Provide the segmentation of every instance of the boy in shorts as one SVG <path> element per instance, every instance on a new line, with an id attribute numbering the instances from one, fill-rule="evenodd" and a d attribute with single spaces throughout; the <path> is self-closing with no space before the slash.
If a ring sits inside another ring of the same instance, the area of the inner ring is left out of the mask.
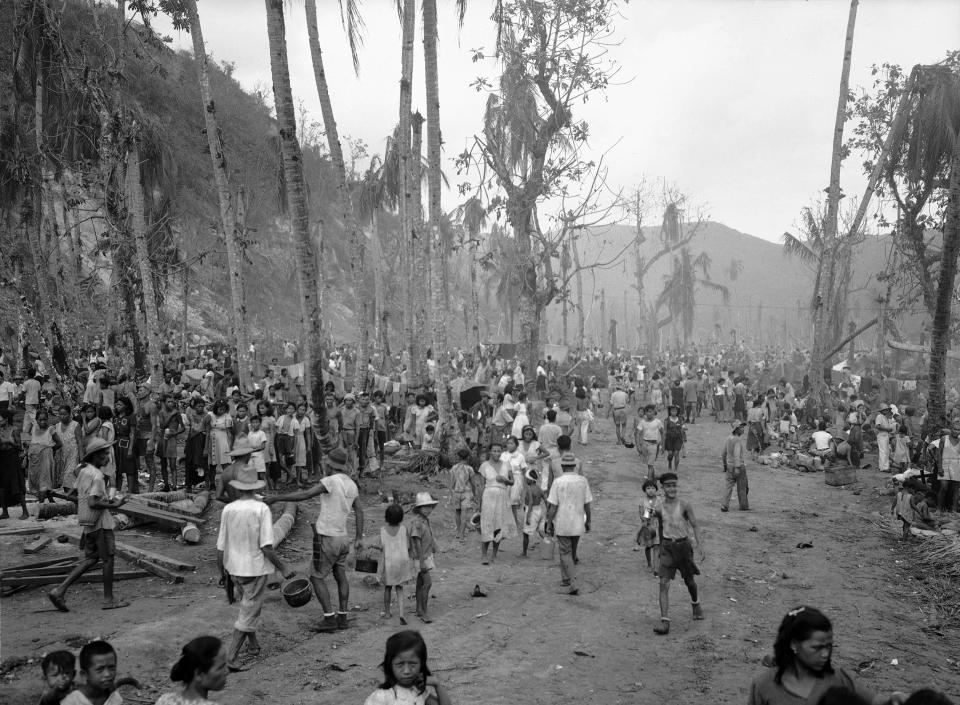
<path id="1" fill-rule="evenodd" d="M 472 509 L 474 505 L 474 489 L 471 481 L 474 471 L 467 461 L 470 455 L 469 449 L 462 447 L 457 450 L 458 461 L 451 470 L 452 483 L 451 502 L 454 510 L 456 523 L 456 534 L 458 539 L 463 540 L 465 534 L 467 522 L 464 513 Z"/>
<path id="2" fill-rule="evenodd" d="M 671 582 L 679 571 L 690 595 L 694 620 L 702 620 L 704 615 L 698 596 L 698 587 L 693 576 L 701 574 L 694 560 L 693 545 L 688 537 L 692 530 L 700 561 L 704 560 L 702 541 L 692 506 L 687 501 L 678 499 L 678 477 L 674 472 L 663 473 L 660 479 L 664 494 L 659 513 L 661 534 L 659 576 L 660 582 L 659 600 L 661 615 L 661 623 L 653 629 L 657 635 L 666 635 L 670 632 L 669 605 L 669 591 Z"/>
<path id="3" fill-rule="evenodd" d="M 637 422 L 634 433 L 635 444 L 641 459 L 641 464 L 647 466 L 647 479 L 655 479 L 654 463 L 664 442 L 664 426 L 662 421 L 656 417 L 656 405 L 648 404 L 643 408 L 644 416 Z"/>

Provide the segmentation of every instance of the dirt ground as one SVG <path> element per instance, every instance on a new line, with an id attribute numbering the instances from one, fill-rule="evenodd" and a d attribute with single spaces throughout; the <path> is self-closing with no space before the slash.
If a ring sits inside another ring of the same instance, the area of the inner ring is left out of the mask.
<path id="1" fill-rule="evenodd" d="M 705 416 L 689 430 L 686 456 L 681 463 L 681 495 L 692 501 L 703 529 L 706 554 L 699 583 L 707 620 L 693 623 L 683 583 L 673 585 L 673 632 L 664 638 L 652 634 L 658 616 L 656 579 L 642 568 L 643 554 L 633 550 L 641 476 L 635 451 L 616 446 L 610 422 L 602 420 L 588 447 L 575 447 L 595 495 L 593 530 L 580 545 L 584 590 L 574 598 L 560 593 L 558 565 L 536 557 L 520 559 L 520 538 L 505 542 L 500 563 L 481 566 L 476 532 L 462 544 L 455 539 L 447 492 L 439 481 L 425 487 L 444 498 L 432 518 L 440 547 L 433 589 L 434 624 L 410 620 L 428 642 L 432 670 L 449 685 L 455 703 L 743 703 L 784 613 L 799 604 L 817 605 L 835 621 L 836 662 L 853 669 L 875 690 L 911 689 L 931 685 L 960 696 L 959 634 L 934 623 L 904 545 L 880 515 L 890 507 L 883 476 L 873 470 L 860 471 L 858 484 L 838 489 L 824 484 L 823 475 L 749 464 L 751 512 L 719 512 L 719 449 L 728 429 Z M 173 686 L 166 677 L 184 642 L 204 632 L 226 637 L 236 614 L 216 584 L 214 537 L 217 513 L 213 510 L 202 546 L 183 546 L 162 531 L 142 528 L 118 533 L 118 540 L 198 563 L 200 570 L 178 586 L 153 578 L 117 583 L 117 593 L 133 603 L 127 610 L 100 611 L 100 585 L 77 585 L 68 593 L 69 615 L 53 611 L 39 587 L 2 600 L 2 658 L 7 666 L 0 682 L 0 703 L 33 703 L 40 690 L 38 658 L 52 648 L 77 647 L 94 637 L 107 638 L 119 651 L 120 673 L 141 679 L 143 691 L 123 690 L 127 702 L 150 703 Z M 317 600 L 295 611 L 274 591 L 267 600 L 260 636 L 264 654 L 248 672 L 230 675 L 227 689 L 213 697 L 223 703 L 361 703 L 378 684 L 384 641 L 399 625 L 381 620 L 382 588 L 364 585 L 361 574 L 351 573 L 352 628 L 328 636 L 311 630 L 321 617 Z M 302 503 L 295 531 L 279 551 L 303 573 L 310 557 L 309 521 L 316 518 L 316 504 Z M 368 498 L 367 536 L 379 531 L 384 506 L 373 493 Z M 0 539 L 4 566 L 24 561 L 17 537 Z M 53 543 L 37 559 L 77 551 L 72 546 Z M 477 583 L 489 594 L 485 599 L 469 596 Z"/>

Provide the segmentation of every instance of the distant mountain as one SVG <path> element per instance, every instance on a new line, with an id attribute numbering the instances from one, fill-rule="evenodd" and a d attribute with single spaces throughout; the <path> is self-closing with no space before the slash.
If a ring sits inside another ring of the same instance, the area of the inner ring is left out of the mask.
<path id="1" fill-rule="evenodd" d="M 813 286 L 813 271 L 798 260 L 787 256 L 782 246 L 738 231 L 722 223 L 707 221 L 701 223 L 689 247 L 693 256 L 705 252 L 712 263 L 708 271 L 711 281 L 727 287 L 730 293 L 729 303 L 725 305 L 718 293 L 705 289 L 698 290 L 693 342 L 704 343 L 718 330 L 724 341 L 731 341 L 731 330 L 736 330 L 739 339 L 756 346 L 783 346 L 785 332 L 788 345 L 808 345 L 810 322 L 808 308 Z M 637 346 L 638 315 L 635 259 L 632 246 L 620 263 L 612 267 L 585 272 L 583 278 L 586 337 L 588 344 L 599 341 L 601 292 L 605 298 L 607 317 L 618 321 L 618 337 L 621 345 Z M 876 284 L 872 274 L 883 270 L 885 263 L 885 240 L 868 240 L 857 251 L 851 290 L 851 318 L 861 324 L 874 316 Z M 627 226 L 614 226 L 581 239 L 580 255 L 583 266 L 608 259 L 628 245 L 635 238 L 635 229 Z M 644 300 L 647 304 L 656 300 L 672 267 L 672 254 L 659 259 L 647 274 L 644 283 Z M 645 241 L 641 248 L 642 254 L 649 258 L 660 249 L 660 227 L 644 228 Z M 562 336 L 561 306 L 550 306 L 548 331 L 550 339 L 559 343 Z M 569 339 L 575 343 L 577 327 L 575 310 L 570 310 L 568 324 Z M 576 298 L 575 281 L 570 296 Z M 622 325 L 626 319 L 627 331 Z"/>

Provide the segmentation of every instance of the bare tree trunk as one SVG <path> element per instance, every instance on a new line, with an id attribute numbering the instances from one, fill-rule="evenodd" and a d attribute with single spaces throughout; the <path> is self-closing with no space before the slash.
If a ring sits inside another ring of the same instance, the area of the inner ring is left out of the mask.
<path id="1" fill-rule="evenodd" d="M 838 230 L 840 191 L 840 172 L 843 153 L 843 134 L 849 90 L 849 78 L 858 0 L 851 0 L 842 66 L 839 95 L 835 121 L 826 217 L 823 227 L 823 246 L 820 265 L 820 289 L 816 292 L 813 331 L 814 339 L 811 348 L 811 366 L 810 373 L 811 391 L 816 407 L 822 406 L 825 398 L 826 386 L 824 374 L 825 354 L 832 341 L 828 328 L 833 327 L 830 320 L 831 300 L 836 273 L 836 260 L 834 256 L 834 246 L 838 237 Z"/>
<path id="2" fill-rule="evenodd" d="M 416 0 L 403 0 L 402 29 L 401 71 L 399 109 L 399 138 L 397 147 L 399 156 L 401 245 L 404 255 L 405 270 L 402 274 L 403 294 L 403 339 L 410 359 L 406 375 L 411 388 L 419 385 L 420 357 L 420 345 L 414 333 L 414 296 L 416 261 L 414 254 L 414 244 L 413 161 L 411 141 L 412 97 L 416 8 Z"/>
<path id="3" fill-rule="evenodd" d="M 151 377 L 156 381 L 162 374 L 161 345 L 159 316 L 148 247 L 147 243 L 139 148 L 139 128 L 135 124 L 131 129 L 126 170 L 126 204 L 132 232 L 138 268 L 140 274 L 147 333 L 147 355 Z"/>
<path id="4" fill-rule="evenodd" d="M 252 371 L 249 358 L 245 302 L 242 244 L 237 230 L 226 157 L 223 148 L 209 76 L 208 62 L 196 0 L 187 0 L 186 5 L 203 106 L 207 140 L 219 202 L 221 226 L 225 241 L 230 278 L 232 341 L 237 349 L 237 377 L 241 391 L 245 390 Z"/>
<path id="5" fill-rule="evenodd" d="M 412 132 L 412 144 L 410 158 L 411 202 L 410 207 L 413 226 L 413 238 L 410 253 L 412 261 L 411 287 L 413 291 L 413 334 L 410 345 L 411 369 L 416 372 L 412 382 L 415 387 L 420 387 L 422 382 L 424 353 L 421 343 L 425 338 L 428 321 L 429 273 L 428 267 L 429 261 L 425 256 L 429 256 L 430 235 L 424 226 L 422 215 L 422 191 L 421 187 L 422 167 L 421 159 L 423 118 L 418 111 L 411 116 Z"/>
<path id="6" fill-rule="evenodd" d="M 341 217 L 349 232 L 351 282 L 353 289 L 354 313 L 358 321 L 358 342 L 354 380 L 355 390 L 366 391 L 370 340 L 370 298 L 365 284 L 364 269 L 366 242 L 358 221 L 348 187 L 344 158 L 323 63 L 317 23 L 316 0 L 305 0 L 306 21 L 312 62 L 330 155 L 337 174 L 337 191 Z"/>
<path id="7" fill-rule="evenodd" d="M 470 265 L 471 298 L 472 320 L 472 346 L 475 358 L 475 364 L 479 363 L 480 353 L 481 349 L 480 344 L 480 320 L 479 295 L 477 279 L 477 262 L 476 257 L 478 246 L 478 236 L 472 233 L 471 238 Z"/>
<path id="8" fill-rule="evenodd" d="M 575 239 L 571 239 L 570 243 L 576 275 L 577 293 L 578 333 L 578 341 L 579 349 L 583 351 L 585 347 L 585 322 L 583 296 L 583 286 L 581 266 L 580 261 L 577 244 Z"/>
<path id="9" fill-rule="evenodd" d="M 946 396 L 945 389 L 947 353 L 950 347 L 950 338 L 952 303 L 960 249 L 960 132 L 954 130 L 954 143 L 952 155 L 948 195 L 935 309 L 931 328 L 931 350 L 929 368 L 929 383 L 930 387 L 927 406 L 928 416 L 934 430 L 941 427 L 946 414 Z"/>
<path id="10" fill-rule="evenodd" d="M 189 345 L 188 334 L 189 298 L 189 287 L 190 265 L 184 260 L 182 267 L 181 275 L 182 285 L 182 303 L 183 307 L 181 325 L 181 355 L 188 356 Z"/>
<path id="11" fill-rule="evenodd" d="M 304 324 L 302 348 L 305 354 L 305 370 L 310 370 L 305 381 L 315 414 L 314 429 L 324 453 L 332 448 L 324 402 L 321 330 L 321 311 L 317 300 L 318 272 L 316 252 L 310 229 L 301 151 L 296 132 L 295 106 L 293 100 L 288 63 L 283 10 L 283 0 L 265 0 L 273 87 L 287 195 L 288 208 L 295 240 L 297 269 L 301 296 L 301 313 Z"/>
<path id="12" fill-rule="evenodd" d="M 376 320 L 375 327 L 375 337 L 377 350 L 383 357 L 386 349 L 385 340 L 387 335 L 386 324 L 385 280 L 384 276 L 383 247 L 379 222 L 379 212 L 375 211 L 372 215 L 372 245 L 374 249 L 374 272 L 375 316 Z"/>

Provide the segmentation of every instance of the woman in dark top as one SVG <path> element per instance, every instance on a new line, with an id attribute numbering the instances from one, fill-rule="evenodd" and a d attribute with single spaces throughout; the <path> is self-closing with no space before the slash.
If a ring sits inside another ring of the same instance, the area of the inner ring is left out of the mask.
<path id="1" fill-rule="evenodd" d="M 114 407 L 115 416 L 113 420 L 115 442 L 113 447 L 116 472 L 117 491 L 121 489 L 124 477 L 126 476 L 129 493 L 134 494 L 139 494 L 138 475 L 138 465 L 134 457 L 134 436 L 136 429 L 133 406 L 129 399 L 123 395 L 115 398 Z"/>
<path id="2" fill-rule="evenodd" d="M 819 705 L 823 696 L 834 687 L 845 688 L 872 705 L 902 705 L 906 699 L 905 694 L 895 692 L 888 695 L 876 695 L 854 675 L 845 669 L 832 664 L 833 638 L 832 624 L 828 618 L 815 607 L 802 606 L 788 612 L 781 623 L 774 646 L 774 666 L 755 679 L 750 690 L 748 705 Z"/>

